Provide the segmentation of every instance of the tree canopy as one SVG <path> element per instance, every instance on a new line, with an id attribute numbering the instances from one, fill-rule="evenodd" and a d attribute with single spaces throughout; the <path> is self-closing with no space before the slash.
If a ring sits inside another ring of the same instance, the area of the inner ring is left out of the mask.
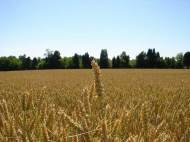
<path id="1" fill-rule="evenodd" d="M 109 63 L 108 54 L 106 49 L 102 49 L 101 51 L 100 58 L 100 67 L 103 68 L 109 68 Z"/>
<path id="2" fill-rule="evenodd" d="M 141 51 L 136 57 L 136 59 L 131 59 L 130 61 L 130 56 L 126 54 L 124 50 L 121 54 L 114 57 L 110 60 L 108 57 L 108 53 L 106 49 L 102 49 L 100 54 L 100 58 L 95 58 L 89 55 L 87 52 L 82 55 L 80 55 L 76 53 L 71 57 L 61 57 L 61 53 L 57 50 L 53 51 L 49 50 L 46 50 L 46 51 L 43 58 L 36 57 L 32 58 L 28 56 L 24 55 L 20 55 L 19 57 L 11 56 L 6 57 L 4 56 L 0 57 L 0 70 L 4 71 L 13 70 L 18 70 L 51 69 L 78 69 L 82 68 L 87 69 L 91 68 L 91 61 L 92 59 L 96 59 L 101 68 L 113 68 L 117 69 L 122 68 L 176 68 L 180 69 L 185 68 L 190 68 L 190 53 L 189 51 L 183 54 L 184 53 L 179 53 L 174 57 L 161 57 L 159 52 L 158 52 L 154 49 L 148 49 L 147 52 Z"/>
<path id="3" fill-rule="evenodd" d="M 184 65 L 188 68 L 190 67 L 190 52 L 186 52 L 184 55 L 183 61 Z"/>

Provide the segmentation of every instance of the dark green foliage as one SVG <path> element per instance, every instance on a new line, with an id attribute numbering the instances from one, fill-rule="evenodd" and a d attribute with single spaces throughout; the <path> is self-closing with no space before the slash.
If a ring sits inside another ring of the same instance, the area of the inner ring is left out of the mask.
<path id="1" fill-rule="evenodd" d="M 102 68 L 111 68 L 109 67 L 116 68 L 178 68 L 180 69 L 186 67 L 186 68 L 190 68 L 190 52 L 186 52 L 185 54 L 181 53 L 177 54 L 176 57 L 164 57 L 166 58 L 160 57 L 160 56 L 159 52 L 156 52 L 155 49 L 148 49 L 147 53 L 145 52 L 141 52 L 138 56 L 137 54 L 136 59 L 134 59 L 130 60 L 130 57 L 125 53 L 127 52 L 122 52 L 119 56 L 113 57 L 111 61 L 108 57 L 108 54 L 106 49 L 102 49 L 104 50 L 101 50 L 100 58 L 95 58 L 91 56 L 91 58 L 87 52 L 83 55 L 74 54 L 74 56 L 70 57 L 64 57 L 62 58 L 59 51 L 54 51 L 46 50 L 45 57 L 43 58 L 38 58 L 34 57 L 32 60 L 29 56 L 23 55 L 19 56 L 18 58 L 14 56 L 4 57 L 0 57 L 0 70 L 8 71 L 9 70 L 18 70 L 39 69 L 72 69 L 87 68 L 91 68 L 91 62 L 94 58 L 100 66 Z"/>
<path id="2" fill-rule="evenodd" d="M 37 69 L 38 61 L 39 60 L 35 57 L 34 57 L 31 63 L 31 69 Z"/>
<path id="3" fill-rule="evenodd" d="M 116 63 L 116 58 L 114 56 L 112 59 L 112 68 L 116 68 L 117 64 Z"/>
<path id="4" fill-rule="evenodd" d="M 123 51 L 120 56 L 120 60 L 119 67 L 124 68 L 128 68 L 129 66 L 130 57 L 127 55 L 126 56 L 126 52 Z"/>
<path id="5" fill-rule="evenodd" d="M 104 50 L 101 50 L 100 59 L 100 63 L 99 63 L 101 68 L 109 68 L 109 63 L 107 50 L 106 49 L 102 49 Z"/>
<path id="6" fill-rule="evenodd" d="M 37 67 L 39 69 L 45 69 L 46 65 L 46 63 L 45 59 L 41 59 L 38 64 Z"/>
<path id="7" fill-rule="evenodd" d="M 146 67 L 146 53 L 145 52 L 141 52 L 136 58 L 136 67 L 138 68 L 142 68 Z"/>
<path id="8" fill-rule="evenodd" d="M 82 55 L 82 67 L 85 68 L 91 68 L 91 61 L 88 53 L 84 53 L 86 54 Z"/>
<path id="9" fill-rule="evenodd" d="M 183 68 L 184 64 L 183 63 L 183 53 L 178 53 L 176 57 L 176 68 Z"/>
<path id="10" fill-rule="evenodd" d="M 158 68 L 159 66 L 159 62 L 160 56 L 159 52 L 156 52 L 155 49 L 148 49 L 148 51 L 146 57 L 146 67 L 149 68 Z"/>
<path id="11" fill-rule="evenodd" d="M 188 68 L 190 67 L 190 52 L 186 52 L 184 55 L 183 61 L 184 65 Z"/>
<path id="12" fill-rule="evenodd" d="M 72 58 L 72 63 L 71 68 L 76 69 L 80 68 L 80 64 L 79 55 L 78 54 L 74 54 L 74 56 Z"/>
<path id="13" fill-rule="evenodd" d="M 44 68 L 50 69 L 54 69 L 59 68 L 61 67 L 60 58 L 61 60 L 60 52 L 58 51 L 54 51 L 54 54 L 53 51 L 47 50 L 45 55 L 46 55 L 45 61 Z"/>
<path id="14" fill-rule="evenodd" d="M 114 57 L 112 61 L 112 68 L 121 68 L 121 57 L 119 56 L 115 57 L 117 58 Z"/>
<path id="15" fill-rule="evenodd" d="M 161 58 L 159 52 L 156 52 L 155 49 L 148 49 L 147 53 L 143 52 L 140 53 L 136 58 L 136 67 L 139 68 L 176 68 L 176 61 L 174 57 L 170 58 L 168 57 L 164 59 L 163 58 L 162 56 Z"/>
<path id="16" fill-rule="evenodd" d="M 0 70 L 5 70 L 3 71 L 10 70 L 15 70 L 20 69 L 21 65 L 21 61 L 14 56 L 10 56 L 8 57 L 0 57 Z"/>
<path id="17" fill-rule="evenodd" d="M 166 68 L 175 68 L 176 66 L 176 62 L 174 57 L 170 58 L 171 57 L 167 57 L 166 56 L 165 61 Z"/>
<path id="18" fill-rule="evenodd" d="M 30 58 L 31 57 L 26 57 L 25 53 L 24 55 L 19 56 L 19 60 L 21 61 L 21 69 L 26 69 L 24 70 L 31 69 L 31 66 L 32 62 Z"/>
<path id="19" fill-rule="evenodd" d="M 135 68 L 136 66 L 136 60 L 135 59 L 131 59 L 129 62 L 130 69 L 131 68 Z"/>
<path id="20" fill-rule="evenodd" d="M 66 69 L 72 68 L 72 57 L 65 57 L 61 59 L 62 63 L 62 67 L 64 67 Z"/>
<path id="21" fill-rule="evenodd" d="M 119 68 L 120 66 L 120 61 L 121 63 L 120 58 L 121 57 L 117 56 L 116 61 L 116 66 L 117 64 L 116 68 Z"/>
<path id="22" fill-rule="evenodd" d="M 165 61 L 163 57 L 160 57 L 159 64 L 159 66 L 157 67 L 162 68 L 166 68 L 167 67 Z"/>

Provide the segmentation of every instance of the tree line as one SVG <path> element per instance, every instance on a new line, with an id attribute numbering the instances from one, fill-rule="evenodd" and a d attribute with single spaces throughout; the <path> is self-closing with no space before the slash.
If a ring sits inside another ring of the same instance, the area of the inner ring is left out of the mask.
<path id="1" fill-rule="evenodd" d="M 80 55 L 76 53 L 71 57 L 61 57 L 60 52 L 56 50 L 57 51 L 54 51 L 46 50 L 45 56 L 44 58 L 36 57 L 32 58 L 28 56 L 24 55 L 22 55 L 18 57 L 13 56 L 5 57 L 6 56 L 0 57 L 0 70 L 2 71 L 15 70 L 24 70 L 45 69 L 78 69 L 82 68 L 86 69 L 91 68 L 91 60 L 95 58 L 86 53 L 84 55 Z M 179 53 L 174 57 L 166 57 L 164 58 L 160 56 L 160 53 L 155 51 L 155 49 L 150 49 L 149 48 L 147 52 L 142 52 L 137 55 L 135 59 L 130 60 L 130 56 L 126 54 L 125 50 L 119 55 L 110 59 L 108 57 L 108 53 L 106 49 L 102 49 L 100 54 L 100 58 L 96 59 L 101 68 L 139 68 L 175 68 L 179 69 L 188 68 L 190 67 L 190 52 L 186 52 L 185 54 L 181 53 Z"/>

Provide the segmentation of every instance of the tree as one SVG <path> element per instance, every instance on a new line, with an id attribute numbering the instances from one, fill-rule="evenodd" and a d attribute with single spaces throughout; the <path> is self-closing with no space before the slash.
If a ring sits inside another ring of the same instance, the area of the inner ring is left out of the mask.
<path id="1" fill-rule="evenodd" d="M 8 66 L 9 70 L 16 70 L 20 69 L 21 63 L 18 58 L 17 58 L 14 56 L 10 56 L 7 58 L 9 63 Z"/>
<path id="2" fill-rule="evenodd" d="M 101 51 L 100 58 L 96 58 L 96 60 L 98 64 L 99 64 L 101 68 L 109 68 L 111 64 L 113 69 L 114 68 L 126 68 L 130 67 L 145 68 L 182 68 L 187 67 L 185 68 L 190 68 L 190 52 L 186 52 L 183 56 L 183 53 L 179 53 L 174 57 L 166 57 L 164 58 L 160 56 L 159 52 L 156 52 L 155 49 L 150 49 L 149 48 L 147 52 L 141 52 L 138 56 L 137 54 L 136 59 L 130 60 L 130 57 L 125 53 L 127 52 L 122 52 L 119 56 L 113 57 L 111 61 L 108 57 L 108 54 L 106 49 L 102 49 Z M 29 69 L 53 69 L 62 68 L 66 69 L 73 68 L 91 68 L 91 61 L 95 58 L 91 56 L 90 58 L 87 52 L 83 55 L 74 54 L 74 56 L 70 57 L 66 57 L 62 58 L 59 51 L 52 51 L 47 49 L 44 58 L 38 58 L 34 57 L 32 60 L 29 56 L 23 55 L 19 56 L 19 58 L 18 58 L 14 56 L 4 57 L 0 57 L 0 70 L 8 70 Z"/>
<path id="3" fill-rule="evenodd" d="M 147 60 L 147 64 L 146 64 L 148 68 L 149 68 L 153 67 L 154 57 L 155 50 L 149 49 L 148 49 L 146 57 L 148 58 L 146 58 Z"/>
<path id="4" fill-rule="evenodd" d="M 120 68 L 120 64 L 121 60 L 120 62 L 120 58 L 121 57 L 117 56 L 116 61 L 116 68 Z"/>
<path id="5" fill-rule="evenodd" d="M 112 68 L 116 68 L 117 66 L 116 62 L 116 58 L 114 56 L 112 59 Z"/>
<path id="6" fill-rule="evenodd" d="M 120 56 L 116 56 L 118 57 L 113 57 L 112 60 L 112 68 L 120 68 Z"/>
<path id="7" fill-rule="evenodd" d="M 145 68 L 146 66 L 146 53 L 145 52 L 141 52 L 136 58 L 136 67 L 141 68 Z"/>
<path id="8" fill-rule="evenodd" d="M 120 56 L 120 65 L 118 65 L 122 68 L 126 68 L 129 67 L 129 61 L 130 59 L 128 55 L 125 54 L 127 53 L 123 51 Z"/>
<path id="9" fill-rule="evenodd" d="M 52 59 L 52 63 L 54 68 L 60 68 L 60 64 L 61 66 L 60 62 L 61 56 L 60 57 L 60 52 L 56 50 L 56 52 L 55 50 L 52 58 L 54 59 Z"/>
<path id="10" fill-rule="evenodd" d="M 156 52 L 155 49 L 148 49 L 147 56 L 146 54 L 147 59 L 146 57 L 147 61 L 146 60 L 147 63 L 146 64 L 148 68 L 154 68 L 159 66 L 160 56 L 159 52 Z"/>
<path id="11" fill-rule="evenodd" d="M 0 57 L 0 70 L 6 70 L 4 71 L 9 70 L 16 70 L 20 69 L 21 63 L 19 59 L 14 56 L 10 56 L 8 57 Z"/>
<path id="12" fill-rule="evenodd" d="M 166 57 L 165 60 L 165 64 L 167 68 L 176 68 L 176 61 L 174 57 L 170 58 L 171 57 Z"/>
<path id="13" fill-rule="evenodd" d="M 26 69 L 31 69 L 31 65 L 32 61 L 30 57 L 27 57 L 25 62 L 26 66 Z"/>
<path id="14" fill-rule="evenodd" d="M 26 57 L 25 53 L 24 55 L 19 56 L 19 60 L 21 61 L 21 69 L 31 69 L 31 61 L 30 57 Z"/>
<path id="15" fill-rule="evenodd" d="M 131 68 L 135 68 L 136 64 L 136 60 L 134 59 L 133 59 L 129 61 L 129 65 Z"/>
<path id="16" fill-rule="evenodd" d="M 162 57 L 160 57 L 159 66 L 157 67 L 162 68 L 166 68 L 166 64 L 164 58 Z"/>
<path id="17" fill-rule="evenodd" d="M 91 63 L 90 58 L 88 53 L 84 53 L 86 54 L 82 55 L 82 67 L 85 68 L 91 68 Z"/>
<path id="18" fill-rule="evenodd" d="M 37 66 L 38 69 L 43 69 L 47 68 L 46 60 L 45 59 L 41 59 L 40 61 L 39 59 L 39 62 Z"/>
<path id="19" fill-rule="evenodd" d="M 190 65 L 190 52 L 186 52 L 184 55 L 183 62 L 185 66 L 189 69 Z"/>
<path id="20" fill-rule="evenodd" d="M 77 69 L 80 67 L 79 55 L 75 53 L 72 59 L 72 68 Z"/>
<path id="21" fill-rule="evenodd" d="M 34 57 L 31 63 L 31 67 L 32 69 L 36 69 L 38 64 L 38 61 L 36 57 Z"/>
<path id="22" fill-rule="evenodd" d="M 104 50 L 101 50 L 100 59 L 100 67 L 103 68 L 109 68 L 109 63 L 108 54 L 106 49 L 102 49 Z"/>
<path id="23" fill-rule="evenodd" d="M 179 68 L 183 68 L 183 53 L 178 53 L 176 56 L 176 67 Z"/>
<path id="24" fill-rule="evenodd" d="M 45 57 L 46 55 L 44 67 L 47 68 L 51 69 L 60 68 L 61 65 L 60 60 L 61 59 L 60 52 L 56 50 L 57 51 L 52 52 L 54 51 L 46 50 Z"/>
<path id="25" fill-rule="evenodd" d="M 72 68 L 72 57 L 65 57 L 61 59 L 60 58 L 60 63 L 61 65 L 59 66 L 63 69 L 67 69 Z"/>

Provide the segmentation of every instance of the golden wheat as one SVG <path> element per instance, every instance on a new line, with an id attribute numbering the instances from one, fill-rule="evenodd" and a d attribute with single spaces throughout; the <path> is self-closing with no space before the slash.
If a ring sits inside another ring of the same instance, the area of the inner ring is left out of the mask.
<path id="1" fill-rule="evenodd" d="M 102 74 L 97 63 L 93 60 L 92 65 L 92 69 L 94 73 L 94 80 L 90 70 L 62 70 L 40 71 L 0 72 L 0 141 L 5 142 L 34 142 L 38 141 L 57 142 L 123 142 L 190 142 L 190 136 L 190 72 L 187 70 L 102 70 Z"/>

